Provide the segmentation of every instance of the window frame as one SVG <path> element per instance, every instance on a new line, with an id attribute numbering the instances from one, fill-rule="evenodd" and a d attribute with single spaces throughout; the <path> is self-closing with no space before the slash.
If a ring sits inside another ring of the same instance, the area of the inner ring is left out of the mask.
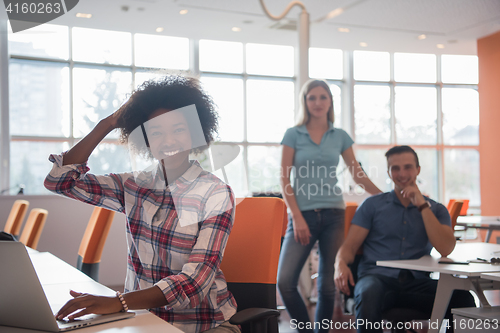
<path id="1" fill-rule="evenodd" d="M 394 53 L 390 53 L 390 81 L 384 81 L 354 80 L 353 51 L 343 51 L 343 74 L 342 79 L 326 79 L 327 83 L 339 86 L 341 93 L 341 119 L 336 119 L 335 125 L 347 131 L 356 142 L 354 115 L 354 89 L 355 85 L 390 86 L 390 144 L 355 144 L 354 149 L 382 149 L 386 150 L 397 144 L 394 92 L 396 87 L 403 86 L 420 87 L 424 86 L 437 88 L 437 141 L 435 145 L 411 145 L 417 149 L 435 149 L 438 157 L 438 201 L 444 202 L 446 190 L 445 181 L 445 151 L 452 149 L 471 149 L 479 152 L 480 145 L 449 145 L 443 143 L 443 125 L 442 88 L 467 88 L 477 90 L 478 84 L 448 83 L 444 84 L 441 80 L 441 73 L 442 67 L 440 55 L 436 55 L 437 82 L 433 83 L 411 82 L 395 82 L 394 77 Z M 132 87 L 136 87 L 136 72 L 147 72 L 149 68 L 136 66 L 134 56 L 131 65 L 121 65 L 101 63 L 78 62 L 73 60 L 72 51 L 72 31 L 70 27 L 68 37 L 69 56 L 68 60 L 10 54 L 2 46 L 0 54 L 0 66 L 8 69 L 11 59 L 63 64 L 69 67 L 70 128 L 69 137 L 49 136 L 10 135 L 9 128 L 9 119 L 8 95 L 8 79 L 2 78 L 1 89 L 3 98 L 1 113 L 2 125 L 0 135 L 0 160 L 5 162 L 0 164 L 0 170 L 2 174 L 0 178 L 0 189 L 6 189 L 10 187 L 10 142 L 23 141 L 54 142 L 67 143 L 71 148 L 80 138 L 74 136 L 73 127 L 73 114 L 74 110 L 73 91 L 73 76 L 75 67 L 113 68 L 132 72 Z M 193 75 L 215 77 L 230 77 L 242 79 L 243 83 L 243 140 L 239 142 L 231 142 L 223 141 L 222 144 L 237 144 L 243 147 L 243 164 L 245 169 L 247 196 L 252 194 L 248 193 L 249 185 L 249 172 L 248 148 L 254 146 L 267 146 L 280 147 L 280 142 L 248 142 L 247 80 L 266 79 L 290 81 L 297 85 L 297 77 L 254 74 L 248 74 L 246 70 L 246 44 L 243 42 L 242 73 L 230 73 L 199 70 L 199 40 L 189 39 L 190 48 L 189 53 L 189 70 Z M 1 46 L 8 45 L 8 38 L 6 33 L 0 39 Z M 106 138 L 102 142 L 116 144 L 119 140 Z M 130 34 L 133 56 L 134 50 L 135 34 Z"/>

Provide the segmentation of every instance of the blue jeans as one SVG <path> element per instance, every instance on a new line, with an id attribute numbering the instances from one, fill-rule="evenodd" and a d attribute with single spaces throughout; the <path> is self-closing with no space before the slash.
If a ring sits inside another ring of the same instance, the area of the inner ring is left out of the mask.
<path id="1" fill-rule="evenodd" d="M 412 279 L 405 281 L 401 281 L 396 278 L 391 278 L 386 276 L 373 274 L 364 276 L 356 283 L 354 291 L 354 296 L 356 303 L 356 320 L 362 319 L 372 325 L 365 325 L 356 327 L 358 332 L 382 332 L 382 329 L 374 329 L 377 327 L 372 323 L 380 323 L 382 320 L 382 313 L 389 309 L 394 307 L 415 309 L 428 315 L 430 319 L 438 281 L 430 278 Z M 451 308 L 470 307 L 475 307 L 474 299 L 469 291 L 461 290 L 455 290 L 453 294 L 445 317 L 452 320 Z"/>
<path id="2" fill-rule="evenodd" d="M 316 241 L 319 245 L 319 263 L 317 284 L 318 290 L 318 302 L 316 308 L 315 321 L 312 326 L 315 332 L 328 332 L 328 328 L 321 328 L 322 320 L 326 319 L 329 323 L 333 316 L 335 289 L 333 277 L 334 271 L 335 256 L 343 241 L 344 235 L 344 209 L 324 209 L 317 211 L 313 210 L 301 212 L 310 229 L 311 237 L 309 244 L 304 246 L 294 240 L 293 222 L 290 217 L 280 256 L 278 270 L 278 287 L 283 301 L 292 320 L 295 320 L 299 328 L 310 321 L 306 307 L 297 289 L 300 273 Z M 301 332 L 314 332 L 306 328 L 297 330 Z"/>

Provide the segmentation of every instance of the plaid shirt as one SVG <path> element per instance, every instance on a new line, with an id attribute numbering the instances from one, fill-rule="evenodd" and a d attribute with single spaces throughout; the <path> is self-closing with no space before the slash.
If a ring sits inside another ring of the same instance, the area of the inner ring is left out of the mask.
<path id="1" fill-rule="evenodd" d="M 167 189 L 155 189 L 139 186 L 140 181 L 131 173 L 103 175 L 95 175 L 88 173 L 89 169 L 86 164 L 62 166 L 62 155 L 50 155 L 49 160 L 54 163 L 51 171 L 45 180 L 45 187 L 50 191 L 94 205 L 124 213 L 127 217 L 128 267 L 124 291 L 140 290 L 154 286 L 160 287 L 168 303 L 165 307 L 150 309 L 151 312 L 185 332 L 201 332 L 217 326 L 231 317 L 236 311 L 236 300 L 227 289 L 227 285 L 220 267 L 223 254 L 234 219 L 234 197 L 230 187 L 210 173 L 204 171 L 195 160 L 184 175 L 171 184 Z M 178 216 L 192 216 L 195 210 L 199 216 L 190 223 L 181 223 Z M 152 175 L 156 182 L 160 175 Z"/>

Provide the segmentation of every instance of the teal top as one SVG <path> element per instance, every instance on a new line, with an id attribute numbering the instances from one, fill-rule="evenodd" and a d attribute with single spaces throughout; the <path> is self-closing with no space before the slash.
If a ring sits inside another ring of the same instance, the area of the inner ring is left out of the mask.
<path id="1" fill-rule="evenodd" d="M 303 211 L 316 209 L 333 208 L 345 209 L 341 188 L 337 187 L 337 171 L 340 155 L 354 143 L 351 137 L 342 129 L 333 127 L 333 123 L 330 122 L 329 129 L 325 132 L 319 145 L 313 141 L 308 132 L 305 125 L 289 128 L 286 132 L 281 143 L 294 149 L 295 151 L 293 162 L 293 168 L 291 174 L 291 182 L 299 209 Z"/>

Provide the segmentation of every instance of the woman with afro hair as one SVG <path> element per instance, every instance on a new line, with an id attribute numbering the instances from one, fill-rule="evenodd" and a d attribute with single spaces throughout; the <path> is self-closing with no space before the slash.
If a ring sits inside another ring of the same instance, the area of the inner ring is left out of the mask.
<path id="1" fill-rule="evenodd" d="M 115 112 L 98 123 L 91 132 L 67 152 L 49 157 L 54 166 L 45 180 L 45 187 L 51 191 L 81 201 L 126 214 L 127 225 L 128 261 L 124 293 L 112 297 L 93 295 L 70 290 L 72 298 L 56 313 L 56 318 L 72 320 L 88 313 L 103 314 L 119 312 L 128 309 L 146 309 L 185 332 L 240 332 L 239 328 L 227 322 L 236 311 L 236 301 L 229 290 L 219 265 L 234 221 L 234 195 L 229 186 L 210 173 L 202 169 L 198 162 L 189 160 L 189 153 L 201 151 L 211 143 L 217 133 L 217 115 L 213 101 L 201 88 L 198 79 L 172 75 L 157 81 L 147 81 L 135 91 L 127 102 Z M 128 144 L 129 149 L 153 162 L 153 167 L 140 172 L 100 175 L 91 174 L 86 164 L 89 156 L 106 135 L 116 129 L 120 129 L 122 142 Z"/>

